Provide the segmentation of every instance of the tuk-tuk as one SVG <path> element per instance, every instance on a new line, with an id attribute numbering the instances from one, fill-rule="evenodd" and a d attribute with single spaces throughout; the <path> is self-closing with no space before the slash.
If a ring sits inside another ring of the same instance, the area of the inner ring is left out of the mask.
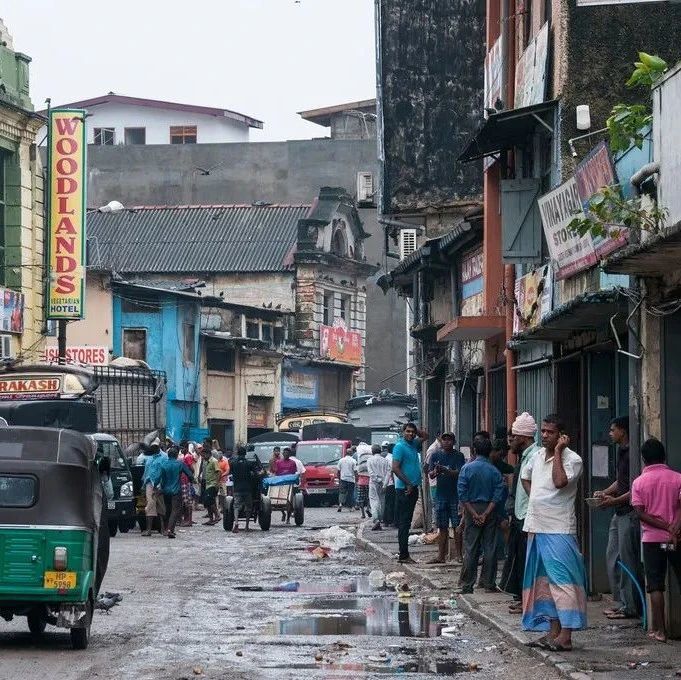
<path id="1" fill-rule="evenodd" d="M 108 561 L 108 534 L 106 521 L 102 521 L 102 490 L 99 473 L 95 463 L 96 448 L 91 438 L 72 430 L 32 427 L 0 427 L 0 616 L 9 622 L 15 616 L 27 616 L 29 630 L 36 636 L 42 635 L 47 624 L 69 629 L 73 649 L 84 649 L 88 645 L 95 601 Z"/>

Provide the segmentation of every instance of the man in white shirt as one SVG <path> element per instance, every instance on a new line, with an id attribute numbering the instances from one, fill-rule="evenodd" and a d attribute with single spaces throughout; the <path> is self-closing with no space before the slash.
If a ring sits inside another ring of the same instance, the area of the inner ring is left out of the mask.
<path id="1" fill-rule="evenodd" d="M 339 501 L 338 512 L 341 512 L 343 505 L 349 509 L 352 510 L 354 506 L 354 492 L 356 475 L 357 463 L 354 457 L 348 453 L 340 459 L 337 465 L 337 473 L 340 479 L 339 490 Z"/>
<path id="2" fill-rule="evenodd" d="M 380 444 L 374 444 L 372 447 L 372 454 L 367 461 L 367 472 L 369 476 L 369 498 L 372 516 L 374 520 L 374 524 L 372 530 L 382 530 L 381 521 L 383 521 L 385 497 L 385 480 L 390 470 L 389 464 L 383 456 Z"/>
<path id="3" fill-rule="evenodd" d="M 562 422 L 556 415 L 550 415 L 543 419 L 541 426 L 542 448 L 528 462 L 521 472 L 521 483 L 530 497 L 523 530 L 528 533 L 527 556 L 523 587 L 523 629 L 533 631 L 549 631 L 546 635 L 528 644 L 555 651 L 570 651 L 572 647 L 571 631 L 586 629 L 586 577 L 583 559 L 576 540 L 575 500 L 583 465 L 578 454 L 568 448 L 569 440 Z"/>
<path id="4" fill-rule="evenodd" d="M 394 524 L 395 510 L 395 492 L 394 477 L 392 473 L 392 445 L 389 441 L 384 441 L 381 446 L 386 463 L 388 467 L 388 471 L 384 479 L 384 484 L 385 494 L 383 516 L 383 526 L 390 526 Z"/>

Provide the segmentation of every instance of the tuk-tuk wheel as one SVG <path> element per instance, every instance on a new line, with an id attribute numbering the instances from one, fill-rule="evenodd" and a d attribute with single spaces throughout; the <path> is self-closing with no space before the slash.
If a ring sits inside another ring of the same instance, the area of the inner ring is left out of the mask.
<path id="1" fill-rule="evenodd" d="M 35 637 L 40 637 L 44 633 L 46 626 L 46 619 L 43 612 L 36 611 L 27 614 L 27 622 L 30 633 Z"/>
<path id="2" fill-rule="evenodd" d="M 86 607 L 86 614 L 83 627 L 71 628 L 70 632 L 72 647 L 75 650 L 82 650 L 88 647 L 90 635 L 90 631 L 94 608 L 92 594 L 90 594 Z"/>
<path id="3" fill-rule="evenodd" d="M 298 491 L 295 495 L 293 499 L 293 509 L 294 519 L 296 526 L 301 526 L 304 521 L 304 498 L 302 493 Z"/>
<path id="4" fill-rule="evenodd" d="M 267 496 L 261 495 L 260 506 L 258 512 L 258 522 L 262 531 L 269 531 L 271 524 L 271 513 L 272 515 L 271 499 Z"/>
<path id="5" fill-rule="evenodd" d="M 231 532 L 233 528 L 235 520 L 234 511 L 234 500 L 232 496 L 226 496 L 224 499 L 222 509 L 223 527 L 225 531 Z"/>

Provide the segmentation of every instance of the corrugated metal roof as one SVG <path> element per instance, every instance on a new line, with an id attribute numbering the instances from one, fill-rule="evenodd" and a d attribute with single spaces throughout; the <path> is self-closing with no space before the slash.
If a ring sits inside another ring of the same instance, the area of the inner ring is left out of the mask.
<path id="1" fill-rule="evenodd" d="M 286 270 L 285 259 L 296 242 L 298 221 L 310 213 L 310 205 L 211 205 L 207 206 L 158 206 L 131 208 L 119 213 L 89 212 L 87 218 L 89 265 L 113 270 L 122 273 L 155 273 L 168 272 L 182 273 L 280 271 Z"/>

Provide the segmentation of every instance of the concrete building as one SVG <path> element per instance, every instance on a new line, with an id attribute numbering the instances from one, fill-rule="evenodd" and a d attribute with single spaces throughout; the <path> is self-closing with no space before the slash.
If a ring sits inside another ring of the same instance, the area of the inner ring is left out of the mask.
<path id="1" fill-rule="evenodd" d="M 29 90 L 29 71 L 30 57 L 13 49 L 13 39 L 0 19 L 0 231 L 0 357 L 5 358 L 23 353 L 39 353 L 44 326 L 43 303 L 44 245 L 43 167 L 35 148 L 36 134 L 46 120 L 34 111 Z"/>
<path id="2" fill-rule="evenodd" d="M 139 146 L 90 147 L 88 151 L 88 200 L 91 207 L 99 207 L 114 199 L 126 206 L 143 205 L 194 205 L 270 203 L 292 205 L 309 202 L 323 184 L 343 188 L 351 197 L 362 197 L 357 188 L 366 185 L 368 175 L 375 192 L 378 175 L 376 139 L 322 139 L 270 143 Z M 402 392 L 406 391 L 406 306 L 398 301 L 395 291 L 390 289 L 385 295 L 370 279 L 367 286 L 366 390 L 371 391 L 387 388 Z M 384 232 L 378 223 L 374 198 L 357 201 L 357 208 L 365 231 L 372 236 L 364 241 L 367 262 L 379 266 L 384 274 L 389 268 L 384 249 Z M 250 295 L 252 290 L 247 283 L 243 290 Z"/>
<path id="3" fill-rule="evenodd" d="M 376 139 L 376 99 L 371 99 L 299 112 L 301 118 L 330 129 L 330 138 L 335 139 Z"/>
<path id="4" fill-rule="evenodd" d="M 122 145 L 197 144 L 247 142 L 251 128 L 262 129 L 264 123 L 254 118 L 226 109 L 119 95 L 111 92 L 103 96 L 62 104 L 51 104 L 55 108 L 68 108 L 85 109 L 88 113 L 88 144 L 107 146 Z"/>

